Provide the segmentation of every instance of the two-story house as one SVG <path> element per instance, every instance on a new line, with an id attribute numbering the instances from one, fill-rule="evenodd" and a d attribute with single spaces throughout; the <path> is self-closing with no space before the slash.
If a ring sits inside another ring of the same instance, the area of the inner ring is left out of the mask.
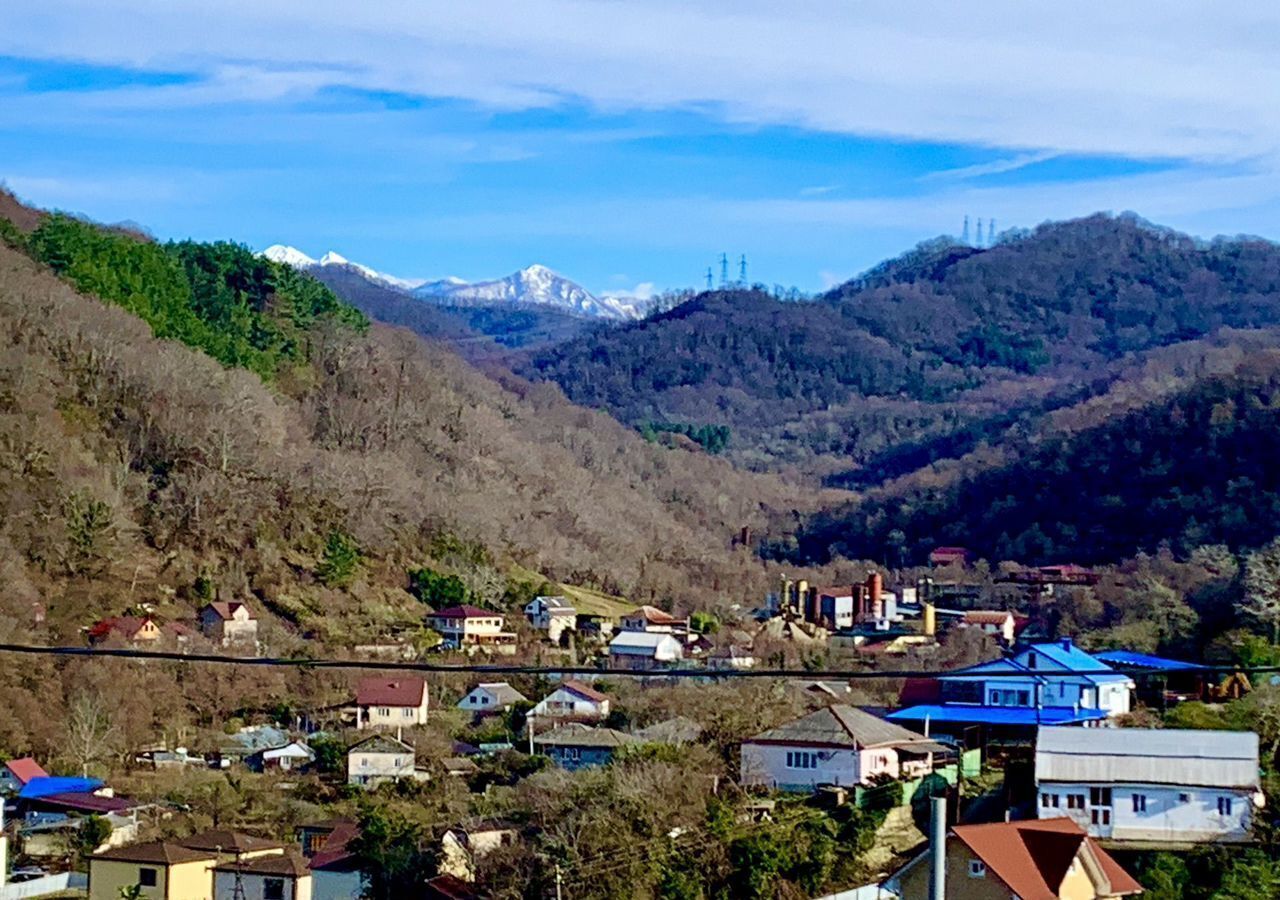
<path id="1" fill-rule="evenodd" d="M 485 682 L 477 685 L 458 702 L 457 708 L 481 716 L 502 713 L 512 708 L 515 704 L 528 702 L 526 697 L 506 682 Z"/>
<path id="2" fill-rule="evenodd" d="M 943 896 L 946 900 L 1033 900 L 1106 900 L 1139 894 L 1145 889 L 1113 858 L 1071 821 L 1061 819 L 1054 821 L 1020 821 L 953 826 L 945 841 L 945 872 Z M 931 863 L 933 848 L 928 849 L 891 876 L 884 885 L 888 895 L 903 900 L 929 900 L 931 896 Z"/>
<path id="3" fill-rule="evenodd" d="M 498 652 L 514 652 L 516 634 L 504 630 L 505 619 L 502 614 L 468 605 L 459 605 L 440 610 L 428 617 L 429 626 L 441 635 L 443 644 L 446 648 L 467 650 L 486 649 Z"/>
<path id="4" fill-rule="evenodd" d="M 609 715 L 610 701 L 607 695 L 579 681 L 571 680 L 564 682 L 532 708 L 530 716 L 536 719 L 543 719 L 547 718 L 588 722 L 601 720 Z"/>
<path id="5" fill-rule="evenodd" d="M 1129 712 L 1134 681 L 1074 645 L 1068 637 L 1059 641 L 1033 644 L 1006 658 L 950 673 L 940 678 L 940 703 L 919 704 L 891 713 L 889 719 L 931 733 L 944 733 L 970 741 L 991 738 L 1031 741 L 1037 728 L 1047 725 L 1094 725 Z"/>
<path id="6" fill-rule="evenodd" d="M 1259 738 L 1252 732 L 1161 729 L 1082 729 L 1041 727 L 1036 741 L 1035 772 L 1039 818 L 1068 817 L 1094 837 L 1116 842 L 1177 845 L 1211 842 L 1248 841 L 1255 811 L 1262 803 L 1259 769 Z"/>
<path id="7" fill-rule="evenodd" d="M 557 644 L 565 631 L 576 627 L 576 610 L 567 598 L 562 596 L 537 596 L 524 607 L 524 612 L 531 626 L 546 633 L 549 640 Z"/>
<path id="8" fill-rule="evenodd" d="M 101 619 L 88 629 L 87 635 L 91 644 L 114 643 L 136 646 L 154 646 L 164 642 L 183 644 L 189 641 L 192 631 L 181 623 L 161 621 L 150 615 L 139 616 L 125 615 Z"/>
<path id="9" fill-rule="evenodd" d="M 237 601 L 215 601 L 203 608 L 199 615 L 201 631 L 211 642 L 224 647 L 238 647 L 251 650 L 256 647 L 258 635 L 258 622 L 255 615 L 247 604 Z"/>
<path id="10" fill-rule="evenodd" d="M 347 751 L 347 784 L 372 788 L 385 782 L 412 779 L 426 780 L 426 772 L 415 765 L 415 749 L 406 743 L 386 735 L 374 735 L 355 744 Z"/>
<path id="11" fill-rule="evenodd" d="M 849 786 L 869 783 L 878 777 L 915 777 L 933 772 L 935 755 L 950 754 L 948 748 L 925 737 L 852 706 L 835 704 L 749 738 L 741 746 L 741 782 L 745 785 L 763 786 L 785 791 L 809 791 L 823 784 Z"/>
<path id="12" fill-rule="evenodd" d="M 620 618 L 621 631 L 662 633 L 670 634 L 688 631 L 688 620 L 677 618 L 662 610 L 649 605 L 643 605 Z"/>
<path id="13" fill-rule="evenodd" d="M 366 677 L 358 683 L 355 697 L 356 729 L 379 728 L 400 728 L 426 724 L 429 704 L 427 686 L 424 678 L 414 676 Z"/>
<path id="14" fill-rule="evenodd" d="M 532 739 L 539 752 L 551 758 L 558 766 L 570 770 L 607 764 L 620 748 L 640 743 L 640 739 L 628 734 L 607 728 L 590 726 L 575 722 L 563 725 Z"/>

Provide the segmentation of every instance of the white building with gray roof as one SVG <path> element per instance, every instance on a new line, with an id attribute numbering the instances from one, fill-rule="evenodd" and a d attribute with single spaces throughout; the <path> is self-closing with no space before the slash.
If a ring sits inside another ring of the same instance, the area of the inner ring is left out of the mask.
<path id="1" fill-rule="evenodd" d="M 761 786 L 788 791 L 809 791 L 821 785 L 851 786 L 868 783 L 877 776 L 916 777 L 933 771 L 934 755 L 950 753 L 949 749 L 919 734 L 849 705 L 835 704 L 751 737 L 741 746 L 741 780 L 744 785 Z"/>
<path id="2" fill-rule="evenodd" d="M 1095 838 L 1140 849 L 1147 847 L 1166 848 L 1213 842 L 1248 841 L 1255 812 L 1262 804 L 1259 768 L 1259 740 L 1253 732 L 1159 729 L 1083 729 L 1068 727 L 1042 727 L 1038 732 L 1035 761 L 1037 815 L 1041 818 L 1068 816 Z"/>

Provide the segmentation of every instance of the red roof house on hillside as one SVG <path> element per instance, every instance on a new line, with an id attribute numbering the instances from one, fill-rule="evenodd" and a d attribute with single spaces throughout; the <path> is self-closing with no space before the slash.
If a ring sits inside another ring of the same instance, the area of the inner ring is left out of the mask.
<path id="1" fill-rule="evenodd" d="M 139 616 L 125 615 L 102 619 L 88 629 L 89 642 L 95 644 L 111 640 L 115 640 L 134 645 L 155 644 L 164 637 L 182 643 L 188 641 L 193 631 L 180 623 L 162 623 L 151 616 Z"/>
<path id="2" fill-rule="evenodd" d="M 428 616 L 428 624 L 442 636 L 444 646 L 453 649 L 472 649 L 487 647 L 504 652 L 514 652 L 515 634 L 504 630 L 505 619 L 501 613 L 468 605 L 461 605 L 442 609 Z"/>
<path id="3" fill-rule="evenodd" d="M 0 771 L 0 793 L 15 793 L 19 791 L 28 783 L 35 778 L 48 777 L 48 773 L 32 758 L 24 757 L 8 761 Z"/>
<path id="4" fill-rule="evenodd" d="M 933 549 L 929 557 L 929 565 L 936 567 L 943 567 L 954 564 L 966 566 L 972 561 L 973 557 L 967 548 L 956 546 L 944 546 Z"/>
<path id="5" fill-rule="evenodd" d="M 356 725 L 357 729 L 410 727 L 426 723 L 429 703 L 426 683 L 423 678 L 415 676 L 366 677 L 358 683 L 355 700 L 356 710 Z"/>

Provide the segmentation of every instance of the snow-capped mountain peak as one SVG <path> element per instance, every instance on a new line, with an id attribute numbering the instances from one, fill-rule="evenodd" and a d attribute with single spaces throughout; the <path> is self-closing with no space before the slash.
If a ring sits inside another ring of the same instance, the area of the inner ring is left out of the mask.
<path id="1" fill-rule="evenodd" d="M 638 311 L 629 305 L 609 298 L 597 298 L 585 289 L 542 264 L 534 264 L 501 279 L 471 283 L 450 279 L 425 283 L 414 291 L 414 295 L 440 303 L 454 305 L 537 305 L 555 308 L 578 315 L 624 320 L 640 317 Z"/>
<path id="2" fill-rule="evenodd" d="M 305 269 L 318 264 L 317 260 L 291 246 L 276 244 L 265 249 L 261 255 L 271 261 L 291 266 L 295 268 Z"/>

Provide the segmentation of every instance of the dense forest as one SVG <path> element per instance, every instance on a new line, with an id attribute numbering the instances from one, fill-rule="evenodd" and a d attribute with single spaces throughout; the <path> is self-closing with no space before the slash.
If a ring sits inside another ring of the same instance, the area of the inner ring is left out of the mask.
<path id="1" fill-rule="evenodd" d="M 963 544 L 988 559 L 1043 563 L 1071 560 L 1088 563 L 1112 561 L 1165 545 L 1184 555 L 1205 544 L 1225 544 L 1235 549 L 1261 546 L 1276 534 L 1280 510 L 1280 352 L 1269 350 L 1250 354 L 1232 374 L 1197 379 L 1189 389 L 1078 430 L 1005 442 L 989 462 L 975 456 L 971 469 L 939 470 L 933 478 L 921 476 L 871 492 L 853 507 L 819 515 L 801 539 L 802 552 L 819 558 L 830 554 L 882 559 L 893 564 L 922 560 L 934 546 Z"/>
<path id="2" fill-rule="evenodd" d="M 1257 239 L 1219 240 L 1205 245 L 1129 216 L 1097 216 L 1004 235 L 999 244 L 983 250 L 939 239 L 878 267 L 813 302 L 783 302 L 756 291 L 707 293 L 664 314 L 619 329 L 591 334 L 530 355 L 520 371 L 557 382 L 576 402 L 605 408 L 630 424 L 661 420 L 728 425 L 739 438 L 728 453 L 735 462 L 758 468 L 794 465 L 820 473 L 844 472 L 848 483 L 873 483 L 855 474 L 904 446 L 948 438 L 968 446 L 1017 420 L 1077 402 L 1085 391 L 1106 389 L 1116 367 L 1137 354 L 1209 335 L 1222 328 L 1258 328 L 1280 324 L 1280 247 Z"/>

